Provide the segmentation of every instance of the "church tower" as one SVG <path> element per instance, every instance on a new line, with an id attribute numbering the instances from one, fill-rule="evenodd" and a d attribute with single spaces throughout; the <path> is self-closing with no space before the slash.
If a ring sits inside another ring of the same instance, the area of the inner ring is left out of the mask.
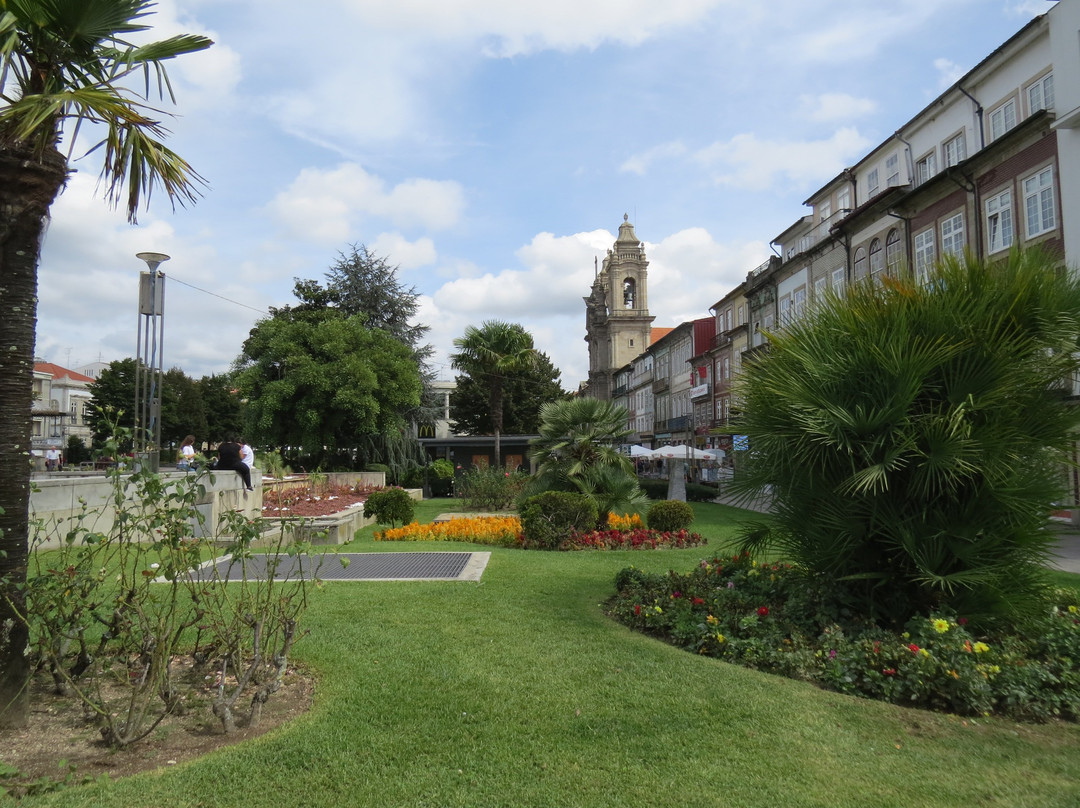
<path id="1" fill-rule="evenodd" d="M 633 227 L 624 213 L 624 222 L 620 225 L 618 237 L 597 271 L 590 295 L 584 299 L 586 306 L 586 340 L 588 344 L 590 367 L 586 395 L 603 400 L 612 399 L 614 373 L 629 363 L 649 346 L 653 317 L 649 315 L 647 297 L 647 259 Z"/>

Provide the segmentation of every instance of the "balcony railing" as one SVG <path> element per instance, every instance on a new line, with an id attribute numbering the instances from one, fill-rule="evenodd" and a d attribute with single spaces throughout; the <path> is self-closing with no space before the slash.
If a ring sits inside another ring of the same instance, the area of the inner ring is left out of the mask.
<path id="1" fill-rule="evenodd" d="M 665 377 L 659 379 L 655 379 L 652 384 L 652 388 L 654 393 L 662 392 L 668 390 L 669 386 L 669 379 Z"/>

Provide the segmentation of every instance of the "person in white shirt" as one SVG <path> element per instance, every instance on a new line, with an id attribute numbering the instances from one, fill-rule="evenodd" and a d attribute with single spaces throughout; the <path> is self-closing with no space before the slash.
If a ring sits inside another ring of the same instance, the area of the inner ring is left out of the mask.
<path id="1" fill-rule="evenodd" d="M 240 439 L 241 449 L 241 459 L 248 467 L 250 469 L 254 467 L 254 452 L 252 448 L 243 438 Z"/>
<path id="2" fill-rule="evenodd" d="M 46 467 L 47 471 L 58 471 L 61 456 L 59 450 L 54 447 L 49 447 L 45 453 Z"/>

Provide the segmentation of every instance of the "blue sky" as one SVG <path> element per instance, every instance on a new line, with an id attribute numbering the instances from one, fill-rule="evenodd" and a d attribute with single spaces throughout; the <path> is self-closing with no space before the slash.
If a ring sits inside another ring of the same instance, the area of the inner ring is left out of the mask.
<path id="1" fill-rule="evenodd" d="M 175 211 L 158 195 L 133 227 L 100 199 L 94 154 L 73 162 L 77 172 L 54 207 L 39 274 L 38 356 L 69 367 L 135 355 L 139 251 L 167 252 L 165 364 L 196 376 L 228 370 L 252 325 L 271 307 L 290 303 L 294 277 L 321 279 L 339 253 L 360 242 L 400 267 L 399 278 L 421 294 L 420 321 L 430 325 L 439 376 L 453 378 L 446 356 L 466 326 L 495 318 L 522 323 L 562 372 L 562 386 L 572 390 L 587 374 L 583 302 L 593 278 L 593 257 L 603 258 L 627 212 L 650 256 L 649 305 L 659 327 L 697 318 L 769 255 L 769 242 L 807 211 L 802 204 L 814 191 L 881 141 L 1049 4 L 1040 0 L 772 0 L 551 0 L 544 4 L 492 0 L 314 0 L 303 7 L 276 0 L 162 0 L 149 20 L 154 39 L 186 31 L 211 36 L 216 46 L 169 65 L 177 98 L 170 142 L 210 183 L 198 204 Z M 75 147 L 77 158 L 93 143 L 83 138 Z"/>

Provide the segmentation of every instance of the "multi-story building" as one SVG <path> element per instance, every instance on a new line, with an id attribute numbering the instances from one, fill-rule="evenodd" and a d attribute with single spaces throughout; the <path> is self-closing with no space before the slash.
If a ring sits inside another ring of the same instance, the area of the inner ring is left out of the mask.
<path id="1" fill-rule="evenodd" d="M 37 456 L 49 448 L 56 448 L 65 453 L 69 437 L 78 436 L 86 446 L 90 445 L 92 434 L 88 421 L 91 393 L 92 378 L 52 363 L 36 361 L 34 368 L 33 397 L 32 448 Z"/>

